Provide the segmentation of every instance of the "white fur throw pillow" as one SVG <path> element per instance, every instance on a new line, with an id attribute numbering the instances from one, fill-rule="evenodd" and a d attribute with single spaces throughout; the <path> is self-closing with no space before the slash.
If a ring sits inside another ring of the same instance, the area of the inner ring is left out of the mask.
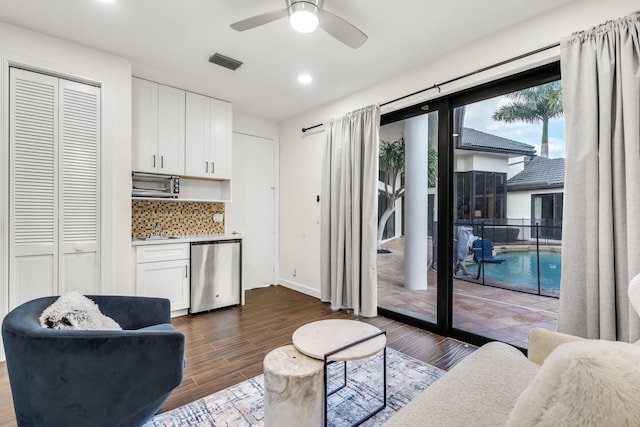
<path id="1" fill-rule="evenodd" d="M 72 291 L 59 297 L 55 302 L 45 309 L 39 318 L 41 326 L 45 328 L 62 329 L 93 330 L 121 330 L 119 324 L 109 317 L 101 313 L 98 306 L 95 302 L 75 291 Z"/>
<path id="2" fill-rule="evenodd" d="M 640 348 L 628 343 L 599 340 L 590 340 L 563 344 L 550 354 L 532 381 L 519 397 L 507 421 L 507 426 L 581 426 L 640 426 Z"/>

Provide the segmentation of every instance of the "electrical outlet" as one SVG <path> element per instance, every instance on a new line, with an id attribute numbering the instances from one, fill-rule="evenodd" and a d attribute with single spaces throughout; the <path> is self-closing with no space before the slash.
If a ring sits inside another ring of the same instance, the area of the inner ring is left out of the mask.
<path id="1" fill-rule="evenodd" d="M 223 214 L 221 213 L 215 213 L 214 215 L 213 213 L 212 219 L 214 223 L 219 223 L 223 222 Z"/>

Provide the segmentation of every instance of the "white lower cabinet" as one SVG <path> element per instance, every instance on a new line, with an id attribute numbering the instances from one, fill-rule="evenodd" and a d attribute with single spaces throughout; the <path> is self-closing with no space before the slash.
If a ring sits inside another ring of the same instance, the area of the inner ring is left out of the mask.
<path id="1" fill-rule="evenodd" d="M 166 244 L 143 246 L 138 246 L 136 250 L 136 292 L 138 296 L 157 297 L 168 298 L 171 303 L 171 312 L 189 309 L 190 297 L 190 274 L 189 243 L 185 244 Z"/>

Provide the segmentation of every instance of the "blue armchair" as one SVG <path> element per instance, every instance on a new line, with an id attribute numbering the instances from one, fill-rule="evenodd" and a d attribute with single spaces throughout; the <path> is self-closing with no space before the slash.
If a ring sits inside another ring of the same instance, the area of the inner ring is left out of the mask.
<path id="1" fill-rule="evenodd" d="M 12 310 L 5 318 L 2 325 L 2 334 L 6 355 L 7 366 L 18 426 L 139 426 L 155 414 L 172 391 L 182 380 L 184 361 L 184 335 L 174 329 L 170 322 L 169 300 L 157 298 L 114 296 L 89 296 L 99 307 L 101 312 L 120 324 L 122 331 L 99 331 L 63 330 L 42 328 L 38 319 L 43 310 L 55 301 L 57 297 L 47 297 L 29 301 Z"/>

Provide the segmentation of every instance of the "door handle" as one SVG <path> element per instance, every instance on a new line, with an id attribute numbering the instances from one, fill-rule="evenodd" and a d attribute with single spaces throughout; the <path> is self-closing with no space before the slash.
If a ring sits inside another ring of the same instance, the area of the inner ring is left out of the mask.
<path id="1" fill-rule="evenodd" d="M 155 168 L 156 166 L 156 155 L 153 155 L 153 166 L 151 167 Z"/>
<path id="2" fill-rule="evenodd" d="M 161 163 L 160 166 L 162 170 L 164 168 L 163 161 L 163 155 L 160 156 Z"/>
<path id="3" fill-rule="evenodd" d="M 185 276 L 183 277 L 188 278 L 188 265 L 185 265 Z"/>
<path id="4" fill-rule="evenodd" d="M 205 173 L 208 173 L 208 162 L 205 161 Z"/>
<path id="5" fill-rule="evenodd" d="M 212 160 L 211 163 L 212 166 L 211 169 L 211 173 L 213 174 L 215 170 L 215 164 Z"/>

